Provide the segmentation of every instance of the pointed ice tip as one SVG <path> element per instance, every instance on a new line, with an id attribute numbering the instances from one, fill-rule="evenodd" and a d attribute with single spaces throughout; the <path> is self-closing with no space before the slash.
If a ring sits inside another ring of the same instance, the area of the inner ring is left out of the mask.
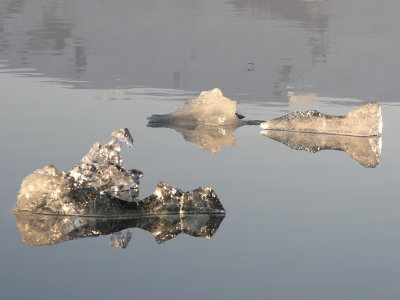
<path id="1" fill-rule="evenodd" d="M 223 97 L 223 95 L 222 91 L 218 88 L 215 88 L 207 91 L 203 91 L 201 92 L 199 97 L 205 97 L 203 96 L 213 95 L 219 97 Z"/>
<path id="2" fill-rule="evenodd" d="M 129 131 L 129 129 L 125 128 L 117 130 L 111 133 L 113 138 L 118 139 L 119 142 L 128 144 L 126 145 L 131 148 L 133 145 L 133 139 Z"/>

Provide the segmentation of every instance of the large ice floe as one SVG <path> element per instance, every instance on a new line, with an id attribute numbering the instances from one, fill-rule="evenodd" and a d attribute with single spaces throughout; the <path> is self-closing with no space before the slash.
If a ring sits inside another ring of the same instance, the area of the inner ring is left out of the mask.
<path id="1" fill-rule="evenodd" d="M 314 110 L 307 111 L 305 112 L 297 111 L 275 119 L 263 122 L 260 125 L 262 129 L 269 130 L 277 130 L 298 132 L 317 133 L 354 136 L 380 136 L 382 132 L 382 119 L 381 108 L 379 104 L 374 102 L 368 102 L 354 109 L 344 116 L 336 116 L 326 115 Z"/>
<path id="2" fill-rule="evenodd" d="M 187 100 L 172 113 L 161 115 L 153 115 L 148 118 L 148 127 L 162 127 L 174 129 L 182 135 L 186 141 L 197 143 L 203 149 L 216 153 L 220 152 L 223 146 L 235 146 L 235 133 L 236 129 L 244 125 L 258 125 L 263 121 L 258 121 L 244 120 L 244 116 L 237 114 L 237 102 L 225 97 L 224 97 L 220 89 L 216 88 L 211 90 L 201 92 L 197 98 Z"/>
<path id="3" fill-rule="evenodd" d="M 84 156 L 79 164 L 69 172 L 64 172 L 51 165 L 35 171 L 23 180 L 18 196 L 15 211 L 27 211 L 35 213 L 65 215 L 94 216 L 129 216 L 163 214 L 224 214 L 225 211 L 213 189 L 209 188 L 199 188 L 185 192 L 163 182 L 159 182 L 154 193 L 147 197 L 139 200 L 139 180 L 142 176 L 142 172 L 137 170 L 127 170 L 120 156 L 121 146 L 124 142 L 132 147 L 133 140 L 128 129 L 120 129 L 112 132 L 112 140 L 104 145 L 97 143 L 92 146 L 88 154 Z"/>

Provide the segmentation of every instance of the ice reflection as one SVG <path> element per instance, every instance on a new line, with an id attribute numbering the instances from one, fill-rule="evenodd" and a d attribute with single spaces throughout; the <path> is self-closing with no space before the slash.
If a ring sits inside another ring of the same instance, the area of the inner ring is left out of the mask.
<path id="1" fill-rule="evenodd" d="M 236 126 L 207 126 L 203 125 L 183 126 L 165 124 L 155 123 L 149 123 L 148 125 L 149 127 L 158 128 L 160 127 L 173 129 L 182 135 L 186 141 L 191 142 L 198 144 L 201 149 L 209 151 L 213 153 L 219 153 L 224 146 L 235 146 L 236 142 L 235 131 L 242 125 Z"/>
<path id="2" fill-rule="evenodd" d="M 128 218 L 93 218 L 77 216 L 63 216 L 36 214 L 28 212 L 17 211 L 15 214 L 17 221 L 17 226 L 20 233 L 21 241 L 25 244 L 31 246 L 37 246 L 52 245 L 81 238 L 109 235 L 109 245 L 121 248 L 126 248 L 132 237 L 132 229 L 139 228 L 149 232 L 153 235 L 157 243 L 160 244 L 169 240 L 182 233 L 195 237 L 200 237 L 209 239 L 215 234 L 224 218 L 224 214 L 181 215 L 177 214 L 169 215 L 136 216 Z"/>
<path id="3" fill-rule="evenodd" d="M 264 130 L 261 134 L 282 143 L 291 148 L 297 150 L 302 150 L 313 153 L 323 150 L 337 150 L 346 152 L 351 157 L 365 167 L 370 168 L 376 167 L 379 163 L 382 147 L 382 141 L 381 137 L 365 137 L 345 136 L 322 134 L 304 133 L 284 131 L 268 130 Z"/>

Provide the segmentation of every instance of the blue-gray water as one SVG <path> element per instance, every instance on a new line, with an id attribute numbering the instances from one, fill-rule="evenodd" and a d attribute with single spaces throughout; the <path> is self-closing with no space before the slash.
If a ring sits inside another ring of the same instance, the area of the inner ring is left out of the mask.
<path id="1" fill-rule="evenodd" d="M 1 152 L 0 253 L 0 299 L 108 299 L 113 298 L 162 299 L 397 299 L 400 295 L 400 204 L 397 197 L 400 144 L 398 137 L 400 108 L 399 103 L 400 1 L 366 1 L 237 0 L 231 1 L 126 1 L 0 0 L 0 7 L 0 125 Z M 80 239 L 49 246 L 33 247 L 22 244 L 12 211 L 22 179 L 36 169 L 52 163 L 62 170 L 71 169 L 96 141 L 107 142 L 112 131 L 123 126 L 130 129 L 135 141 L 134 149 L 124 149 L 123 156 L 126 166 L 144 171 L 140 194 L 147 197 L 160 179 L 185 190 L 209 185 L 215 189 L 228 214 L 211 240 L 182 235 L 158 246 L 150 233 L 136 229 L 127 249 L 110 248 L 107 236 Z M 295 150 L 261 135 L 257 126 L 243 126 L 236 131 L 235 147 L 224 147 L 216 154 L 202 149 L 171 129 L 146 127 L 146 116 L 171 112 L 184 100 L 218 86 L 226 96 L 237 101 L 239 112 L 249 119 L 272 119 L 295 109 L 316 109 L 328 114 L 343 114 L 368 99 L 382 103 L 383 117 L 382 153 L 378 167 L 365 168 L 342 151 L 321 151 L 314 154 Z"/>

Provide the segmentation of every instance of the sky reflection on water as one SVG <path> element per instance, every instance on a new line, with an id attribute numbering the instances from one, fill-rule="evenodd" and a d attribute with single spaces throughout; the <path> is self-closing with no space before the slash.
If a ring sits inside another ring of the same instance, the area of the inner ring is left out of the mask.
<path id="1" fill-rule="evenodd" d="M 96 1 L 77 2 L 60 0 L 54 1 L 41 0 L 37 2 L 21 1 L 5 1 L 0 7 L 0 52 L 7 68 L 20 69 L 32 68 L 45 77 L 69 81 L 73 87 L 104 89 L 144 86 L 193 91 L 199 91 L 218 87 L 235 95 L 246 95 L 238 101 L 255 102 L 287 101 L 289 92 L 313 92 L 324 96 L 357 98 L 396 101 L 399 90 L 396 78 L 399 63 L 396 57 L 400 44 L 396 29 L 400 29 L 395 12 L 400 10 L 398 2 L 353 1 L 349 3 L 342 1 L 307 2 L 295 0 L 243 1 L 218 2 L 208 1 L 202 3 L 174 1 L 162 4 L 158 3 L 116 1 L 112 4 Z"/>

